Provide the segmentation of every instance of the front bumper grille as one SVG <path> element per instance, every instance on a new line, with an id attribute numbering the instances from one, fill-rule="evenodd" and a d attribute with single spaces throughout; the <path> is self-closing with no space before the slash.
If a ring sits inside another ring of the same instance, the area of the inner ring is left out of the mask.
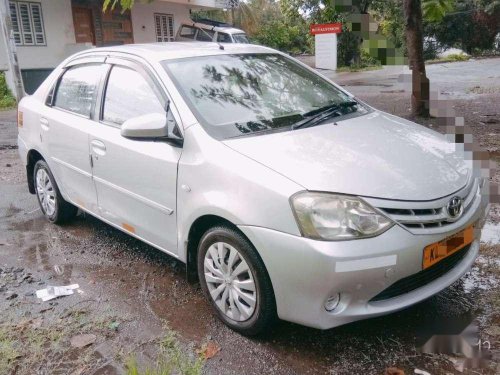
<path id="1" fill-rule="evenodd" d="M 433 202 L 420 203 L 418 207 L 412 206 L 412 202 L 400 203 L 397 208 L 392 207 L 388 207 L 389 201 L 383 206 L 378 205 L 377 207 L 390 218 L 414 234 L 426 234 L 433 229 L 441 228 L 445 227 L 458 221 L 452 218 L 447 214 L 446 205 L 448 201 L 441 199 Z M 463 208 L 462 217 L 469 211 L 476 199 L 480 199 L 479 188 L 480 181 L 476 178 L 466 187 L 455 194 L 462 199 Z"/>
<path id="2" fill-rule="evenodd" d="M 386 300 L 392 298 L 405 294 L 424 286 L 442 276 L 448 272 L 458 264 L 466 255 L 472 245 L 469 244 L 462 249 L 432 266 L 415 274 L 409 276 L 399 280 L 381 292 L 370 300 L 370 302 Z"/>

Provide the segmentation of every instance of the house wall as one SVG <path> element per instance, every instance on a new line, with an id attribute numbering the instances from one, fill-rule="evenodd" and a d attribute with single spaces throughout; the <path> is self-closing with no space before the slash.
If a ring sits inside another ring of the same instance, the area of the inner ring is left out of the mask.
<path id="1" fill-rule="evenodd" d="M 76 44 L 75 40 L 71 4 L 71 0 L 31 0 L 29 1 L 41 3 L 42 11 L 43 23 L 45 31 L 46 45 L 42 46 L 16 46 L 17 55 L 23 78 L 26 93 L 32 93 L 45 78 L 59 63 L 72 54 L 80 50 L 91 47 L 86 45 Z M 0 48 L 0 70 L 5 70 L 8 82 L 12 82 L 11 72 L 8 71 L 6 49 Z M 1 45 L 4 46 L 3 39 Z"/>
<path id="2" fill-rule="evenodd" d="M 184 20 L 189 19 L 189 6 L 186 4 L 178 4 L 160 1 L 149 4 L 144 4 L 136 2 L 132 11 L 132 24 L 134 35 L 134 43 L 149 43 L 156 42 L 156 36 L 154 18 L 154 13 L 172 14 L 174 19 L 174 37 L 180 25 Z"/>
<path id="3" fill-rule="evenodd" d="M 21 69 L 51 69 L 55 67 L 71 53 L 69 45 L 75 45 L 73 21 L 71 7 L 71 0 L 60 0 L 56 1 L 50 0 L 39 0 L 35 2 L 41 2 L 44 27 L 45 28 L 46 46 L 17 46 L 17 53 Z"/>
<path id="4" fill-rule="evenodd" d="M 95 35 L 96 47 L 120 45 L 125 44 L 134 43 L 133 28 L 132 29 L 130 11 L 123 12 L 118 3 L 113 10 L 108 9 L 104 15 L 102 11 L 103 5 L 103 0 L 71 0 L 74 7 L 80 7 L 90 9 L 92 12 L 93 24 Z"/>

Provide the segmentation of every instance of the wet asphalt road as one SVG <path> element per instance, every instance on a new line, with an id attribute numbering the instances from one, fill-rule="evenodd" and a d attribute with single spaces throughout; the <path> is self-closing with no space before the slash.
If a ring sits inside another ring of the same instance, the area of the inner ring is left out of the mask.
<path id="1" fill-rule="evenodd" d="M 208 374 L 382 374 L 387 367 L 396 366 L 411 374 L 415 368 L 424 369 L 433 374 L 460 373 L 454 366 L 455 356 L 419 354 L 419 335 L 428 327 L 471 314 L 478 319 L 481 338 L 492 340 L 494 359 L 489 368 L 473 370 L 479 373 L 493 374 L 499 358 L 498 338 L 491 329 L 500 324 L 500 307 L 491 303 L 491 294 L 498 290 L 500 278 L 495 268 L 484 268 L 484 264 L 492 261 L 498 267 L 498 256 L 485 253 L 469 274 L 440 294 L 409 309 L 387 316 L 351 324 L 327 331 L 320 331 L 282 322 L 265 338 L 247 339 L 229 330 L 215 318 L 197 286 L 185 282 L 183 264 L 87 215 L 80 215 L 73 223 L 60 227 L 48 224 L 39 212 L 35 196 L 28 195 L 23 169 L 15 151 L 15 112 L 0 112 L 0 268 L 19 267 L 32 274 L 37 282 L 9 285 L 0 297 L 1 321 L 17 319 L 22 316 L 40 316 L 47 320 L 55 319 L 65 311 L 83 306 L 96 316 L 110 311 L 123 318 L 117 334 L 111 337 L 100 337 L 92 349 L 96 358 L 96 366 L 84 373 L 114 374 L 123 372 L 123 362 L 116 353 L 137 353 L 145 363 L 154 358 L 154 350 L 147 343 L 160 336 L 165 321 L 178 333 L 186 351 L 194 353 L 204 342 L 215 341 L 222 350 L 206 363 L 203 371 Z M 78 282 L 83 293 L 63 298 L 49 304 L 41 304 L 31 293 L 45 285 L 63 285 Z M 396 100 L 390 92 L 386 97 L 372 102 L 388 111 Z M 393 111 L 399 115 L 407 111 L 404 102 Z M 19 295 L 15 300 L 6 300 L 7 293 L 14 291 Z M 60 373 L 70 373 L 71 364 L 66 368 L 59 368 Z M 364 99 L 371 103 L 372 95 L 367 93 Z M 49 374 L 57 367 L 48 363 Z"/>

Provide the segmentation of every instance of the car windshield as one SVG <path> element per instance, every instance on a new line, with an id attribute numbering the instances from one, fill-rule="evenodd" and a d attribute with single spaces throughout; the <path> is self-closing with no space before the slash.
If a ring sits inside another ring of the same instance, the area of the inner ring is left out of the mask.
<path id="1" fill-rule="evenodd" d="M 162 64 L 202 126 L 214 137 L 222 139 L 260 132 L 292 129 L 293 125 L 315 111 L 341 103 L 352 102 L 352 98 L 324 79 L 290 59 L 278 54 L 229 54 L 227 55 L 204 56 L 162 61 Z M 367 113 L 368 109 L 361 104 L 343 108 L 338 115 L 356 116 Z"/>
<path id="2" fill-rule="evenodd" d="M 242 33 L 240 34 L 234 34 L 232 35 L 235 43 L 243 43 L 248 44 L 250 43 L 248 39 L 246 34 Z"/>

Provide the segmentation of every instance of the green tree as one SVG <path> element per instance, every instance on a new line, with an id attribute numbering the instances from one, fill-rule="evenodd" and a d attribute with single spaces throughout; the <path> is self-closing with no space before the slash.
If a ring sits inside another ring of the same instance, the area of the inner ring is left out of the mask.
<path id="1" fill-rule="evenodd" d="M 423 0 L 422 5 L 423 15 L 425 19 L 431 22 L 438 22 L 442 20 L 446 13 L 448 13 L 453 10 L 455 4 L 455 0 Z"/>
<path id="2" fill-rule="evenodd" d="M 482 51 L 493 49 L 496 35 L 500 32 L 500 1 L 474 0 L 455 0 L 453 11 L 444 15 L 439 22 L 427 22 L 425 29 L 426 34 L 432 37 L 445 47 L 455 47 L 463 50 L 470 54 L 476 54 Z"/>

